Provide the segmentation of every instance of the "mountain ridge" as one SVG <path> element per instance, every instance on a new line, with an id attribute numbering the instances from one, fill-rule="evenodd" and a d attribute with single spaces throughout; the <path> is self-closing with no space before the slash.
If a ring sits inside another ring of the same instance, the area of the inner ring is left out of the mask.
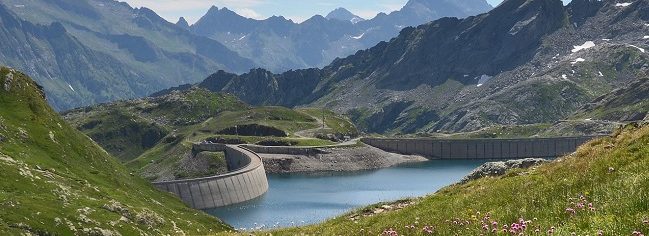
<path id="1" fill-rule="evenodd" d="M 342 59 L 337 59 L 323 69 L 292 70 L 278 75 L 261 68 L 239 75 L 219 71 L 195 86 L 232 93 L 251 104 L 295 106 L 321 106 L 349 115 L 368 132 L 447 132 L 472 131 L 491 125 L 507 125 L 552 122 L 562 118 L 599 96 L 609 92 L 619 84 L 642 76 L 641 70 L 647 63 L 647 56 L 642 47 L 642 33 L 638 31 L 649 18 L 641 13 L 648 1 L 637 1 L 633 7 L 621 7 L 613 1 L 575 1 L 566 7 L 559 0 L 507 0 L 488 13 L 464 19 L 444 18 L 416 27 L 405 28 L 398 37 Z M 593 39 L 598 46 L 579 51 L 573 48 Z M 528 103 L 543 103 L 536 106 L 524 106 Z"/>
<path id="2" fill-rule="evenodd" d="M 328 13 L 325 17 L 325 18 L 330 19 L 334 19 L 352 22 L 350 23 L 355 24 L 361 21 L 364 21 L 365 19 L 354 14 L 348 10 L 344 8 L 340 7 Z"/>
<path id="3" fill-rule="evenodd" d="M 23 70 L 44 86 L 49 95 L 50 103 L 56 110 L 64 110 L 76 107 L 122 99 L 140 97 L 167 87 L 194 81 L 218 69 L 226 69 L 230 71 L 244 71 L 255 66 L 250 60 L 241 57 L 218 42 L 205 37 L 197 36 L 163 19 L 150 9 L 144 8 L 131 8 L 128 4 L 109 0 L 84 0 L 75 2 L 67 0 L 47 1 L 41 0 L 25 2 L 18 0 L 1 0 L 2 18 L 8 22 L 19 22 L 24 26 L 28 21 L 30 27 L 11 27 L 12 32 L 7 32 L 5 38 L 27 37 L 13 41 L 27 41 L 27 44 L 12 45 L 12 49 L 6 48 L 2 63 Z M 55 25 L 62 35 L 67 35 L 64 41 L 49 40 L 29 29 L 42 27 Z M 80 56 L 67 58 L 75 53 Z"/>
<path id="4" fill-rule="evenodd" d="M 350 55 L 361 49 L 366 49 L 380 42 L 396 36 L 401 29 L 407 26 L 415 26 L 444 16 L 465 17 L 482 13 L 492 8 L 483 0 L 472 0 L 472 2 L 484 2 L 480 6 L 468 9 L 456 6 L 456 2 L 452 1 L 435 2 L 434 6 L 442 12 L 447 8 L 454 8 L 449 14 L 429 11 L 421 14 L 411 14 L 416 8 L 406 8 L 389 14 L 380 14 L 376 17 L 368 20 L 353 22 L 348 19 L 352 14 L 346 11 L 342 21 L 333 18 L 316 15 L 301 23 L 295 23 L 287 19 L 281 24 L 267 24 L 273 17 L 263 20 L 256 20 L 243 17 L 229 10 L 225 11 L 214 6 L 195 24 L 191 26 L 193 32 L 200 35 L 206 36 L 224 43 L 231 49 L 238 52 L 246 57 L 252 58 L 257 63 L 274 72 L 282 72 L 286 70 L 325 66 L 335 58 Z"/>

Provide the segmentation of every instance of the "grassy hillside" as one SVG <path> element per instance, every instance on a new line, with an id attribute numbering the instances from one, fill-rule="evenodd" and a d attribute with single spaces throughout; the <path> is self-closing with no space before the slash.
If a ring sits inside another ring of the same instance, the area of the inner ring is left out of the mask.
<path id="1" fill-rule="evenodd" d="M 163 96 L 118 102 L 77 109 L 64 113 L 64 118 L 126 164 L 128 168 L 150 180 L 165 180 L 210 175 L 223 172 L 224 168 L 220 159 L 208 158 L 194 158 L 190 155 L 192 144 L 206 139 L 240 143 L 276 145 L 313 146 L 330 145 L 345 137 L 354 137 L 359 134 L 352 122 L 330 111 L 325 111 L 326 128 L 322 129 L 322 111 L 311 109 L 296 110 L 282 107 L 250 107 L 232 95 L 210 92 L 199 87 L 183 91 L 176 91 Z"/>
<path id="2" fill-rule="evenodd" d="M 232 110 L 223 112 L 198 124 L 178 128 L 163 139 L 154 147 L 149 149 L 138 157 L 126 163 L 127 167 L 137 172 L 144 177 L 150 180 L 161 180 L 176 179 L 191 176 L 196 177 L 201 175 L 193 170 L 186 170 L 184 163 L 194 160 L 190 155 L 192 144 L 206 140 L 237 143 L 290 145 L 299 146 L 318 146 L 335 144 L 333 141 L 317 138 L 314 132 L 321 130 L 321 121 L 305 112 L 281 107 L 260 107 L 248 109 Z M 334 119 L 343 123 L 335 123 L 344 127 L 355 127 L 341 116 Z M 206 173 L 214 173 L 213 169 L 199 172 Z M 335 116 L 331 113 L 333 121 Z M 252 135 L 258 131 L 258 135 Z M 232 131 L 232 134 L 225 131 Z"/>
<path id="3" fill-rule="evenodd" d="M 464 184 L 447 187 L 428 197 L 403 202 L 390 206 L 406 206 L 400 210 L 392 210 L 380 204 L 312 226 L 274 231 L 272 235 L 294 235 L 303 233 L 309 235 L 392 235 L 391 229 L 399 235 L 511 235 L 630 235 L 634 232 L 649 233 L 649 173 L 645 170 L 649 163 L 649 125 L 642 128 L 628 126 L 614 137 L 600 139 L 584 145 L 574 154 L 531 170 L 514 170 L 502 177 L 486 178 Z"/>
<path id="4" fill-rule="evenodd" d="M 139 156 L 147 150 L 153 147 L 173 130 L 202 122 L 212 116 L 228 110 L 244 110 L 249 107 L 235 97 L 223 94 L 214 93 L 201 89 L 194 89 L 186 91 L 172 93 L 164 96 L 125 101 L 72 110 L 63 114 L 66 120 L 97 142 L 109 152 L 123 161 L 129 161 Z"/>
<path id="5" fill-rule="evenodd" d="M 213 217 L 187 207 L 179 200 L 169 194 L 158 191 L 144 180 L 132 175 L 111 156 L 80 132 L 66 124 L 46 103 L 40 87 L 23 74 L 6 68 L 0 68 L 0 142 L 0 196 L 0 234 L 80 235 L 93 235 L 182 234 L 201 234 L 232 229 Z"/>
<path id="6" fill-rule="evenodd" d="M 646 117 L 649 111 L 649 78 L 644 78 L 638 80 L 608 94 L 602 96 L 591 103 L 585 106 L 574 114 L 572 118 L 579 119 L 593 119 L 613 121 L 630 121 L 641 120 Z"/>

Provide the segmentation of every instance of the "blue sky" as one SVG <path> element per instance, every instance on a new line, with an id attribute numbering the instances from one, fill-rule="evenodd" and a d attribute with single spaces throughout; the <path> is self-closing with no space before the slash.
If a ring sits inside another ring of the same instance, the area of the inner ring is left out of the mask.
<path id="1" fill-rule="evenodd" d="M 163 17 L 174 23 L 179 17 L 184 16 L 191 24 L 200 18 L 213 5 L 220 8 L 227 7 L 244 16 L 257 19 L 264 19 L 274 15 L 281 15 L 298 22 L 303 21 L 316 14 L 325 15 L 332 10 L 338 7 L 344 7 L 362 17 L 371 18 L 380 12 L 390 12 L 400 9 L 408 0 L 119 0 L 128 2 L 133 7 L 143 7 L 151 8 Z M 503 0 L 486 0 L 493 6 L 498 4 Z"/>

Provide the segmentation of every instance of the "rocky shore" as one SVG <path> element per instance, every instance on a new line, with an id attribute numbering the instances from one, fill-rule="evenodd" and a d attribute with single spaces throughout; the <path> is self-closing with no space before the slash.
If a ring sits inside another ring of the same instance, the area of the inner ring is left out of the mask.
<path id="1" fill-rule="evenodd" d="M 428 161 L 425 157 L 412 155 L 404 155 L 389 153 L 373 147 L 365 145 L 360 147 L 319 148 L 317 153 L 310 155 L 265 154 L 263 153 L 258 153 L 262 158 L 267 173 L 291 173 L 308 172 L 341 171 L 351 171 L 366 170 L 384 168 L 404 163 Z"/>

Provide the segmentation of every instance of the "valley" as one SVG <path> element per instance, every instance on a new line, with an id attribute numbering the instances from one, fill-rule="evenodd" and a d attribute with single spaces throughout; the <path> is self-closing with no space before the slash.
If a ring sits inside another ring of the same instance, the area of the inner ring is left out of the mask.
<path id="1" fill-rule="evenodd" d="M 211 6 L 205 15 L 195 9 L 206 6 L 188 4 L 192 15 L 173 24 L 151 9 L 113 0 L 0 0 L 0 133 L 0 227 L 0 235 L 522 235 L 639 235 L 649 232 L 649 176 L 645 170 L 649 152 L 649 0 L 503 0 L 492 6 L 484 0 L 410 0 L 396 10 L 371 17 L 338 6 L 326 16 L 316 15 L 298 22 L 283 16 L 252 17 L 248 8 Z M 245 6 L 257 9 L 267 3 L 255 2 Z M 169 11 L 191 14 L 178 8 Z"/>

